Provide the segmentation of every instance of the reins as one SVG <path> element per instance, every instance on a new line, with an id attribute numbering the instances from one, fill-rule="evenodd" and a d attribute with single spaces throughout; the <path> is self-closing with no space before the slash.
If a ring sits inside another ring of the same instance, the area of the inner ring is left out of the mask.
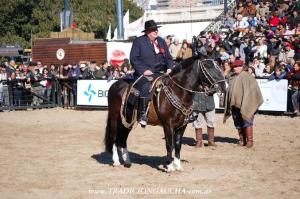
<path id="1" fill-rule="evenodd" d="M 209 91 L 215 87 L 215 85 L 219 84 L 220 82 L 224 82 L 226 81 L 225 78 L 222 80 L 215 80 L 207 70 L 206 71 L 204 64 L 203 66 L 203 61 L 207 61 L 208 60 L 213 62 L 215 68 L 217 68 L 220 72 L 221 70 L 215 63 L 212 59 L 205 59 L 203 60 L 198 60 L 198 65 L 196 74 L 198 74 L 198 68 L 200 68 L 202 72 L 211 85 L 208 91 L 204 91 L 207 95 L 211 94 L 210 93 Z M 199 93 L 204 92 L 202 91 L 197 91 L 186 88 L 182 86 L 175 81 L 174 80 L 170 75 L 166 76 L 171 80 L 173 84 L 174 84 L 178 87 L 188 92 L 193 93 Z"/>

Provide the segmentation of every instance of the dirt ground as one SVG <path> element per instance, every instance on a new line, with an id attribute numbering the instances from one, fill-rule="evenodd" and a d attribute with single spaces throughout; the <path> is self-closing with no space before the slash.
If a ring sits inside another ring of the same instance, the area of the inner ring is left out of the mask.
<path id="1" fill-rule="evenodd" d="M 205 147 L 199 150 L 193 147 L 194 130 L 190 124 L 186 130 L 182 148 L 183 172 L 165 173 L 160 169 L 165 162 L 166 151 L 162 128 L 149 126 L 144 130 L 138 127 L 131 132 L 129 139 L 129 150 L 133 164 L 131 168 L 117 167 L 110 166 L 111 161 L 110 154 L 104 153 L 103 139 L 105 130 L 107 111 L 82 111 L 57 108 L 44 110 L 0 112 L 0 198 L 124 198 L 263 198 L 300 198 L 300 117 L 293 118 L 282 116 L 259 115 L 255 117 L 254 144 L 254 149 L 246 149 L 237 145 L 237 133 L 230 118 L 226 124 L 222 123 L 222 114 L 217 114 L 218 124 L 216 131 L 217 148 Z"/>

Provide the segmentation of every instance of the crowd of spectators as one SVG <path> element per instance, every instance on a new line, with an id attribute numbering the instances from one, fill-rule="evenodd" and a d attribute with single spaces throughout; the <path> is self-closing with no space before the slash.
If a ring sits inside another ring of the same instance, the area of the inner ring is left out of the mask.
<path id="1" fill-rule="evenodd" d="M 181 47 L 177 39 L 170 41 L 171 37 L 165 38 L 170 45 L 169 49 L 174 60 L 183 60 L 193 55 L 203 54 L 214 60 L 218 61 L 226 76 L 231 75 L 232 70 L 231 66 L 236 62 L 242 62 L 244 66 L 244 70 L 246 70 L 257 78 L 266 78 L 270 80 L 274 80 L 289 79 L 289 101 L 293 101 L 288 109 L 297 113 L 299 110 L 299 97 L 298 93 L 299 85 L 299 79 L 295 78 L 300 72 L 299 68 L 300 58 L 300 1 L 292 0 L 280 0 L 274 1 L 262 0 L 246 0 L 244 1 L 237 1 L 236 7 L 233 12 L 226 13 L 220 30 L 216 32 L 211 31 L 207 32 L 201 32 L 198 36 L 193 38 L 193 42 L 189 45 L 183 40 Z"/>
<path id="2" fill-rule="evenodd" d="M 24 63 L 17 65 L 14 60 L 3 63 L 0 67 L 0 106 L 4 106 L 10 103 L 14 106 L 38 106 L 44 104 L 55 103 L 58 101 L 57 97 L 58 87 L 61 92 L 63 107 L 76 106 L 77 79 L 86 79 L 90 80 L 95 79 L 99 80 L 104 79 L 108 81 L 121 78 L 133 79 L 133 72 L 127 58 L 121 66 L 122 67 L 111 67 L 106 61 L 98 65 L 95 61 L 82 61 L 76 64 L 72 64 L 52 65 L 48 66 L 39 61 L 35 63 L 34 62 Z M 13 100 L 9 103 L 9 98 Z M 8 93 L 12 93 L 11 97 Z"/>

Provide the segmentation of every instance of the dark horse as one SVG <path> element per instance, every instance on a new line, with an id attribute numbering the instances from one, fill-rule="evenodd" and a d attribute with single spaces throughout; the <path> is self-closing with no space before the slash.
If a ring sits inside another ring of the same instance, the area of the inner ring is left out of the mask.
<path id="1" fill-rule="evenodd" d="M 195 93 L 200 91 L 205 87 L 208 93 L 214 93 L 218 91 L 225 92 L 225 79 L 221 70 L 213 60 L 197 57 L 193 57 L 184 61 L 173 69 L 171 73 L 162 77 L 160 83 L 156 87 L 152 96 L 149 111 L 149 119 L 148 124 L 153 125 L 161 125 L 164 130 L 166 144 L 168 163 L 166 171 L 170 172 L 177 170 L 181 170 L 180 154 L 182 138 L 188 122 L 188 118 L 191 113 L 193 104 L 193 97 Z M 121 107 L 123 107 L 122 100 L 123 94 L 130 84 L 123 80 L 119 80 L 111 86 L 108 92 L 108 114 L 105 139 L 106 152 L 112 152 L 113 165 L 116 166 L 120 165 L 118 150 L 121 152 L 125 167 L 130 167 L 131 164 L 127 148 L 127 139 L 132 127 L 124 125 L 124 117 L 122 119 L 122 112 Z M 125 115 L 127 119 L 125 119 L 129 123 L 135 111 L 127 107 Z M 172 151 L 175 146 L 175 159 L 172 158 Z"/>

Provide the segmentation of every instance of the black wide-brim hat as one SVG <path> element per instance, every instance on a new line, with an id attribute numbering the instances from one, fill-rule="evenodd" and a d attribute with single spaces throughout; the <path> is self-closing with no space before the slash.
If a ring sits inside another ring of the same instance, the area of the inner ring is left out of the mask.
<path id="1" fill-rule="evenodd" d="M 154 20 L 149 20 L 145 22 L 144 29 L 142 32 L 144 32 L 148 30 L 155 29 L 157 29 L 162 26 L 158 26 Z"/>

